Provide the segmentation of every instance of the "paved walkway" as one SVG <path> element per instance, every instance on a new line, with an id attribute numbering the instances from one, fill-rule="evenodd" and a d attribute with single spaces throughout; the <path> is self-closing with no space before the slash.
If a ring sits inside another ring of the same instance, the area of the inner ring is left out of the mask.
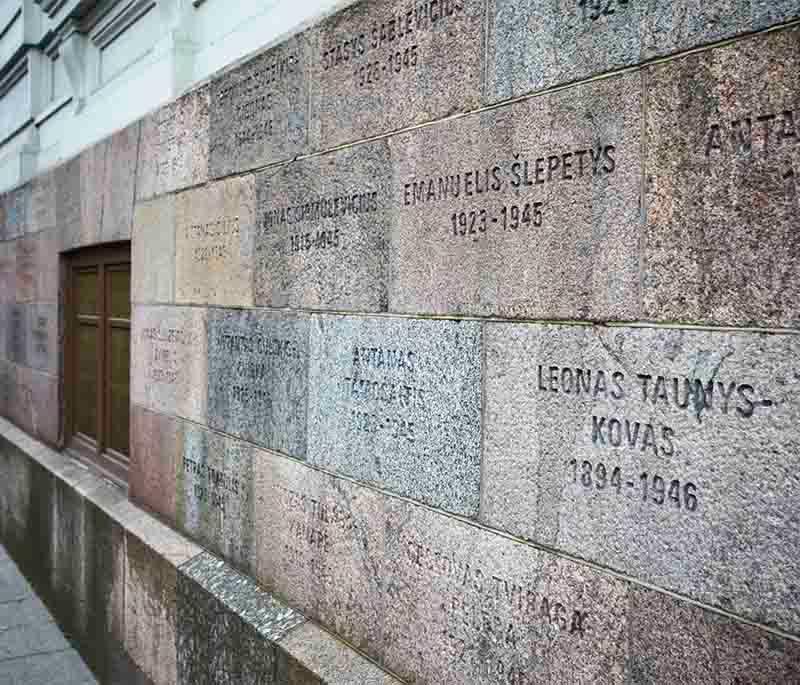
<path id="1" fill-rule="evenodd" d="M 2 546 L 0 544 L 0 685 L 98 685 L 96 680 L 77 652 L 71 647 L 48 611 Z"/>

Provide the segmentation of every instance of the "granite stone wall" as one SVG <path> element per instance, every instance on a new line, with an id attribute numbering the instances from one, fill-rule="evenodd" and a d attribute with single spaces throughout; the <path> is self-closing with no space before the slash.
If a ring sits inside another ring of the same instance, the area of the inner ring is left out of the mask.
<path id="1" fill-rule="evenodd" d="M 128 129 L 0 199 L 0 413 L 52 445 L 60 442 L 59 252 L 129 238 L 133 257 L 131 499 L 408 683 L 519 685 L 538 683 L 800 683 L 800 17 L 798 0 L 651 0 L 381 0 L 357 2 L 229 69 Z M 214 594 L 179 616 L 172 660 L 197 678 L 248 678 L 215 652 L 217 644 L 285 669 L 273 654 L 257 653 L 258 628 L 235 619 L 223 630 L 201 625 L 193 611 L 215 611 Z M 157 564 L 143 551 L 130 561 L 149 574 Z M 145 634 L 132 627 L 123 634 L 132 654 Z M 171 578 L 172 593 L 180 598 L 188 581 Z"/>

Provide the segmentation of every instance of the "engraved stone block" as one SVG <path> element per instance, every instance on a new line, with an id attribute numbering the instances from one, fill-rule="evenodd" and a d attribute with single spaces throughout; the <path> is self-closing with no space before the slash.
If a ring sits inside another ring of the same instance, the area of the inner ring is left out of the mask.
<path id="1" fill-rule="evenodd" d="M 147 202 L 140 202 L 135 206 L 132 242 L 132 300 L 138 303 L 157 302 L 168 303 L 174 301 L 176 227 L 175 218 L 175 195 L 169 195 Z"/>
<path id="2" fill-rule="evenodd" d="M 303 160 L 262 174 L 256 178 L 257 205 L 254 284 L 256 304 L 275 307 L 302 307 L 372 311 L 385 310 L 387 297 L 388 243 L 390 220 L 391 169 L 386 141 L 380 141 L 320 157 Z"/>
<path id="3" fill-rule="evenodd" d="M 27 313 L 27 358 L 28 366 L 55 376 L 58 372 L 60 351 L 58 337 L 59 325 L 58 306 L 54 304 L 37 304 L 29 305 Z"/>
<path id="4" fill-rule="evenodd" d="M 444 0 L 417 2 L 382 0 L 378 2 L 359 2 L 336 14 L 320 26 L 312 92 L 312 110 L 315 133 L 322 149 L 431 120 L 480 105 L 483 76 L 483 42 L 485 3 L 481 0 Z"/>
<path id="5" fill-rule="evenodd" d="M 794 632 L 800 628 L 800 610 L 792 598 L 800 581 L 800 496 L 795 484 L 800 442 L 800 342 L 793 336 L 676 330 L 488 324 L 487 333 L 486 434 L 484 448 L 484 485 L 481 518 L 487 523 L 716 606 Z"/>
<path id="6" fill-rule="evenodd" d="M 208 176 L 209 126 L 209 86 L 203 86 L 166 105 L 142 121 L 140 156 L 136 187 L 137 199 L 146 199 L 178 189 L 205 182 Z"/>
<path id="7" fill-rule="evenodd" d="M 586 78 L 614 69 L 631 66 L 646 60 L 707 44 L 797 18 L 800 12 L 796 0 L 744 0 L 733 2 L 726 0 L 677 0 L 668 3 L 644 2 L 637 0 L 559 0 L 547 3 L 536 0 L 489 0 L 489 32 L 487 62 L 487 95 L 490 102 L 520 95 L 533 90 Z"/>
<path id="8" fill-rule="evenodd" d="M 647 224 L 644 245 L 643 298 L 646 319 L 715 323 L 720 325 L 795 326 L 800 325 L 800 272 L 795 261 L 800 247 L 800 105 L 797 74 L 800 69 L 800 31 L 793 29 L 766 35 L 650 68 L 647 77 Z"/>
<path id="9" fill-rule="evenodd" d="M 29 231 L 28 225 L 30 209 L 30 197 L 31 187 L 29 183 L 18 188 L 8 191 L 0 196 L 0 239 L 9 240 L 20 236 Z"/>
<path id="10" fill-rule="evenodd" d="M 205 422 L 207 401 L 206 310 L 192 307 L 135 306 L 133 314 L 132 343 L 132 401 L 144 407 L 181 416 L 197 422 Z"/>
<path id="11" fill-rule="evenodd" d="M 150 412 L 134 404 L 131 407 L 131 460 L 129 476 L 130 497 L 132 501 L 160 515 L 172 525 L 176 525 L 177 475 L 183 450 L 183 437 L 184 423 L 180 420 L 168 415 Z"/>
<path id="12" fill-rule="evenodd" d="M 16 261 L 17 245 L 16 241 L 8 241 L 6 242 L 0 242 L 0 303 L 14 302 L 16 299 L 16 285 L 17 281 L 16 272 Z"/>
<path id="13" fill-rule="evenodd" d="M 639 308 L 639 244 L 641 233 L 641 77 L 636 73 L 577 87 L 390 138 L 394 165 L 395 216 L 390 262 L 389 310 L 412 313 L 496 315 L 509 317 L 635 319 Z"/>
<path id="14" fill-rule="evenodd" d="M 244 306 L 252 305 L 252 249 L 255 202 L 254 180 L 252 175 L 218 182 L 200 189 L 183 192 L 176 197 L 176 262 L 175 295 L 176 302 Z"/>
<path id="15" fill-rule="evenodd" d="M 29 306 L 22 304 L 12 304 L 6 306 L 5 336 L 6 354 L 7 359 L 19 365 L 28 366 L 28 342 L 29 328 L 28 324 L 29 312 Z"/>
<path id="16" fill-rule="evenodd" d="M 208 425 L 266 447 L 302 458 L 306 451 L 306 442 L 309 342 L 309 319 L 298 315 L 280 315 L 267 312 L 213 309 L 208 314 L 209 385 L 208 394 Z"/>
<path id="17" fill-rule="evenodd" d="M 316 316 L 312 330 L 312 358 L 309 377 L 309 434 L 308 461 L 465 516 L 476 516 L 479 502 L 481 429 L 481 372 L 482 348 L 479 322 Z"/>
<path id="18" fill-rule="evenodd" d="M 203 429 L 193 424 L 186 424 L 181 462 L 178 471 L 178 484 L 177 517 L 178 527 L 207 548 L 221 555 L 246 572 L 250 572 L 254 569 L 255 553 L 253 534 L 254 499 L 253 492 L 253 449 L 244 443 Z"/>
<path id="19" fill-rule="evenodd" d="M 266 453 L 254 460 L 256 479 L 256 538 L 259 542 L 257 575 L 260 582 L 409 682 L 435 682 L 443 685 L 490 684 L 668 682 L 696 664 L 705 682 L 789 683 L 800 677 L 800 645 L 753 626 L 741 625 L 730 619 L 477 526 L 311 469 L 297 462 Z M 724 655 L 720 660 L 708 658 L 709 651 Z"/>
<path id="20" fill-rule="evenodd" d="M 33 302 L 37 297 L 38 253 L 39 242 L 37 237 L 27 237 L 16 240 L 16 301 L 21 302 Z"/>
<path id="21" fill-rule="evenodd" d="M 306 149 L 308 134 L 308 86 L 309 54 L 308 37 L 302 33 L 226 72 L 211 82 L 209 174 L 214 178 L 262 166 L 301 154 Z"/>

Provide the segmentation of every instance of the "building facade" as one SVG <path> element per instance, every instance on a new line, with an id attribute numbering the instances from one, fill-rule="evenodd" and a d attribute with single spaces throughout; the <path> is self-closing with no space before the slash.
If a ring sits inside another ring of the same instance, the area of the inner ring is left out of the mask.
<path id="1" fill-rule="evenodd" d="M 0 197 L 0 536 L 104 683 L 438 683 L 450 685 L 717 683 L 726 685 L 800 683 L 800 193 L 800 2 L 669 2 L 494 0 L 370 0 L 339 7 L 206 3 L 31 3 L 8 12 L 2 102 L 9 189 Z"/>

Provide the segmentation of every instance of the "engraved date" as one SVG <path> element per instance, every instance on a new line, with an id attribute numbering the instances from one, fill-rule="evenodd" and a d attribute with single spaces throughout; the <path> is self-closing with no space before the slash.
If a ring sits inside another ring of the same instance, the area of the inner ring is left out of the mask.
<path id="1" fill-rule="evenodd" d="M 660 475 L 643 472 L 639 474 L 638 479 L 625 479 L 619 466 L 612 468 L 601 462 L 595 463 L 585 460 L 580 462 L 573 458 L 567 463 L 573 484 L 580 484 L 585 488 L 601 491 L 605 490 L 614 491 L 619 495 L 624 492 L 633 494 L 645 502 L 661 506 L 665 505 L 693 512 L 697 511 L 699 504 L 699 494 L 694 483 L 677 479 L 668 480 Z"/>
<path id="2" fill-rule="evenodd" d="M 531 226 L 540 227 L 543 221 L 543 202 L 533 202 L 519 205 L 508 205 L 501 207 L 499 211 L 494 213 L 484 209 L 478 209 L 459 212 L 451 214 L 452 235 L 458 237 L 473 236 L 476 241 L 478 235 L 487 233 L 490 226 L 495 226 L 505 231 L 514 231 Z"/>
<path id="3" fill-rule="evenodd" d="M 585 22 L 586 20 L 597 21 L 602 17 L 611 15 L 615 13 L 617 9 L 625 9 L 629 4 L 629 0 L 578 0 L 578 5 L 582 11 L 582 18 Z"/>
<path id="4" fill-rule="evenodd" d="M 358 66 L 355 71 L 356 84 L 360 87 L 370 86 L 380 83 L 393 75 L 416 68 L 418 61 L 418 45 L 411 45 L 401 50 L 393 51 L 387 54 L 383 60 L 378 60 Z"/>

